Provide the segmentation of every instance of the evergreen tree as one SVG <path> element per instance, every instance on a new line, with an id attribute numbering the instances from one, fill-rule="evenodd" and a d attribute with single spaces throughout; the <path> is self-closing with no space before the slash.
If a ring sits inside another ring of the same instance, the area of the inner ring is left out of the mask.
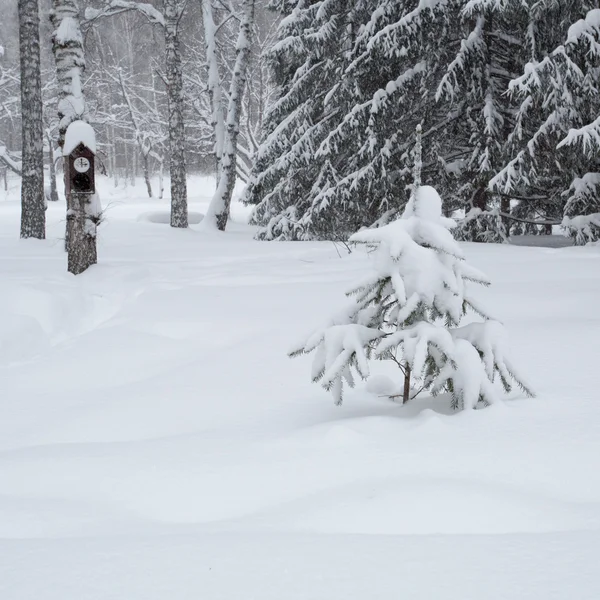
<path id="1" fill-rule="evenodd" d="M 311 376 L 333 394 L 336 404 L 342 403 L 344 383 L 354 386 L 353 370 L 365 379 L 369 374 L 368 359 L 372 357 L 397 363 L 404 375 L 404 402 L 409 401 L 411 376 L 434 395 L 447 390 L 451 395 L 454 410 L 492 404 L 498 396 L 494 381 L 498 379 L 506 391 L 510 391 L 514 382 L 528 395 L 533 395 L 506 356 L 505 337 L 501 323 L 489 320 L 470 293 L 469 282 L 490 285 L 487 277 L 467 264 L 460 247 L 450 232 L 456 223 L 442 215 L 442 201 L 433 187 L 419 186 L 421 174 L 420 135 L 418 130 L 412 193 L 401 218 L 379 228 L 364 230 L 350 237 L 352 243 L 368 245 L 373 248 L 373 272 L 347 293 L 353 299 L 347 308 L 310 336 L 292 352 L 292 356 L 316 351 Z M 460 321 L 469 309 L 486 320 L 460 327 Z"/>
<path id="2" fill-rule="evenodd" d="M 471 0 L 464 4 L 459 16 L 461 24 L 459 39 L 451 44 L 452 57 L 436 90 L 436 99 L 445 108 L 444 113 L 452 118 L 453 124 L 444 131 L 444 147 L 439 160 L 450 173 L 444 180 L 450 185 L 443 191 L 465 201 L 465 218 L 460 221 L 456 236 L 461 239 L 502 242 L 507 239 L 510 227 L 511 197 L 507 194 L 492 193 L 488 186 L 489 181 L 505 164 L 509 154 L 508 136 L 514 127 L 515 100 L 507 94 L 510 81 L 519 76 L 526 61 L 527 13 L 524 3 L 519 0 Z"/>
<path id="3" fill-rule="evenodd" d="M 506 356 L 504 332 L 500 323 L 489 320 L 460 327 L 460 320 L 469 308 L 481 316 L 483 312 L 468 291 L 468 281 L 489 285 L 485 276 L 465 263 L 461 249 L 449 230 L 455 222 L 442 216 L 441 199 L 433 188 L 425 186 L 419 188 L 407 205 L 402 218 L 380 228 L 363 230 L 349 238 L 352 243 L 366 244 L 375 248 L 372 274 L 348 292 L 353 301 L 347 309 L 309 337 L 301 346 L 292 352 L 292 356 L 316 351 L 311 376 L 333 394 L 336 404 L 342 403 L 344 383 L 354 386 L 353 369 L 364 379 L 369 375 L 368 358 L 390 360 L 400 366 L 404 376 L 404 403 L 411 398 L 411 378 L 434 395 L 444 391 L 451 393 L 451 404 L 454 409 L 473 408 L 495 402 L 499 396 L 493 380 L 498 379 L 506 391 L 510 391 L 514 381 L 530 396 L 530 391 Z"/>
<path id="4" fill-rule="evenodd" d="M 319 161 L 315 161 L 315 152 L 330 129 L 340 118 L 339 111 L 329 107 L 327 100 L 331 88 L 340 77 L 343 61 L 340 56 L 347 42 L 346 33 L 351 21 L 351 13 L 345 0 L 294 0 L 281 2 L 274 6 L 286 17 L 280 23 L 276 42 L 268 55 L 276 89 L 274 102 L 265 119 L 263 141 L 257 152 L 245 198 L 248 203 L 256 204 L 252 221 L 262 226 L 259 237 L 265 239 L 307 239 L 332 236 L 337 225 L 337 215 L 328 214 L 315 219 L 308 213 L 316 191 L 321 185 Z"/>
<path id="5" fill-rule="evenodd" d="M 589 0 L 540 0 L 532 5 L 529 16 L 529 44 L 531 57 L 522 75 L 511 83 L 511 89 L 520 102 L 515 127 L 510 137 L 515 156 L 490 183 L 492 188 L 524 199 L 518 208 L 525 219 L 534 222 L 541 218 L 556 223 L 562 222 L 578 244 L 600 238 L 600 205 L 598 190 L 600 182 L 600 162 L 597 157 L 600 137 L 600 77 L 600 10 L 596 8 L 597 3 Z"/>
<path id="6" fill-rule="evenodd" d="M 299 4 L 282 23 L 279 42 L 274 49 L 281 88 L 280 100 L 270 115 L 270 133 L 260 149 L 246 200 L 258 204 L 254 221 L 263 226 L 260 236 L 267 238 L 345 238 L 361 226 L 382 225 L 401 213 L 408 198 L 405 190 L 410 182 L 410 149 L 416 124 L 422 122 L 424 139 L 433 139 L 424 158 L 424 180 L 436 180 L 447 198 L 446 215 L 466 205 L 472 209 L 463 236 L 484 241 L 506 239 L 498 205 L 492 208 L 486 184 L 502 163 L 512 107 L 505 94 L 510 78 L 519 74 L 518 26 L 527 22 L 517 0 L 501 3 L 502 9 L 483 0 L 463 1 L 359 0 L 349 3 L 328 1 Z M 504 200 L 504 209 L 509 212 L 511 206 Z"/>
<path id="7" fill-rule="evenodd" d="M 367 1 L 357 3 L 354 18 L 356 34 L 343 69 L 340 83 L 332 90 L 328 102 L 343 117 L 322 142 L 316 155 L 323 165 L 319 174 L 321 181 L 312 201 L 313 210 L 321 210 L 322 206 L 334 206 L 343 217 L 343 234 L 348 235 L 361 226 L 382 225 L 401 213 L 408 198 L 405 191 L 410 181 L 410 150 L 416 125 L 423 123 L 425 138 L 429 137 L 444 118 L 435 105 L 434 94 L 435 84 L 446 50 L 444 42 L 452 26 L 453 6 L 444 2 L 416 2 L 412 0 L 388 0 L 381 2 Z M 431 153 L 425 157 L 424 178 L 428 178 L 435 159 L 435 146 L 430 144 Z"/>
<path id="8" fill-rule="evenodd" d="M 423 181 L 435 181 L 445 198 L 444 215 L 464 210 L 456 238 L 478 241 L 507 241 L 511 229 L 549 233 L 549 225 L 562 221 L 581 239 L 590 239 L 597 227 L 597 176 L 598 40 L 594 10 L 581 23 L 593 3 L 589 0 L 429 0 L 352 0 L 299 1 L 283 4 L 289 15 L 283 20 L 272 56 L 280 96 L 269 116 L 267 136 L 259 150 L 245 200 L 257 204 L 253 221 L 262 226 L 258 236 L 267 239 L 345 238 L 362 226 L 382 226 L 402 212 L 408 197 L 405 190 L 410 181 L 410 149 L 415 125 L 421 122 L 428 149 L 423 162 Z"/>
<path id="9" fill-rule="evenodd" d="M 258 203 L 254 220 L 264 227 L 259 236 L 267 238 L 345 238 L 361 226 L 384 223 L 401 211 L 407 200 L 405 189 L 409 182 L 410 166 L 407 161 L 416 123 L 425 122 L 427 136 L 432 123 L 441 117 L 434 107 L 435 78 L 444 50 L 443 38 L 433 26 L 436 20 L 449 27 L 450 20 L 446 2 L 436 2 L 356 0 L 352 2 L 327 1 L 300 4 L 282 24 L 279 43 L 273 48 L 278 65 L 292 64 L 290 71 L 280 71 L 281 95 L 270 116 L 270 133 L 259 150 L 254 179 L 248 189 L 247 201 Z"/>

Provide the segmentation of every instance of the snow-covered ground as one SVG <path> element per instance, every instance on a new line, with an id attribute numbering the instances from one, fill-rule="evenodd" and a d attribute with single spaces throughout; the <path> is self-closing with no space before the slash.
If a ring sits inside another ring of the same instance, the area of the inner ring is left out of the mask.
<path id="1" fill-rule="evenodd" d="M 143 187 L 114 190 L 102 181 L 106 219 L 99 231 L 99 265 L 77 278 L 68 274 L 61 242 L 65 204 L 48 206 L 48 241 L 19 240 L 17 189 L 0 193 L 0 600 L 413 600 L 598 600 L 600 593 L 600 249 L 464 245 L 471 264 L 487 272 L 495 284 L 480 293 L 481 301 L 508 326 L 514 358 L 539 393 L 535 400 L 516 396 L 490 409 L 450 415 L 442 403 L 419 399 L 407 408 L 367 392 L 363 382 L 336 408 L 328 394 L 310 382 L 310 357 L 290 361 L 285 354 L 291 345 L 344 301 L 343 291 L 366 270 L 368 256 L 330 243 L 269 243 L 253 241 L 244 206 L 234 205 L 235 222 L 225 234 L 205 234 L 195 225 L 182 232 L 166 226 L 167 201 L 143 199 Z M 190 208 L 196 224 L 206 208 L 212 182 L 192 178 Z M 376 374 L 395 374 L 378 364 Z"/>

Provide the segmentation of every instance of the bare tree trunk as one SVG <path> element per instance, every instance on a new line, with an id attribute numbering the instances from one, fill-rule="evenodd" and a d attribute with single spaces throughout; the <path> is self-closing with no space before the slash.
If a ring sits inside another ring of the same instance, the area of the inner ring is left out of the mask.
<path id="1" fill-rule="evenodd" d="M 411 373 L 411 369 L 407 362 L 405 364 L 405 374 L 403 394 L 403 404 L 406 404 L 410 399 L 410 389 Z"/>
<path id="2" fill-rule="evenodd" d="M 158 198 L 162 200 L 164 195 L 164 158 L 161 157 L 159 165 L 159 194 Z"/>
<path id="3" fill-rule="evenodd" d="M 130 183 L 132 187 L 135 187 L 138 168 L 138 157 L 137 152 L 133 151 L 132 150 L 131 157 Z"/>
<path id="4" fill-rule="evenodd" d="M 20 46 L 21 76 L 22 144 L 21 228 L 20 233 L 21 238 L 45 239 L 45 218 L 43 132 L 39 27 L 38 0 L 18 0 Z"/>
<path id="5" fill-rule="evenodd" d="M 56 66 L 59 98 L 58 105 L 59 128 L 58 133 L 58 145 L 62 151 L 64 144 L 65 134 L 68 127 L 73 121 L 80 119 L 87 122 L 87 113 L 82 90 L 82 77 L 85 66 L 83 46 L 83 40 L 79 25 L 79 9 L 78 0 L 53 0 L 53 9 L 50 14 L 50 19 L 54 29 L 52 38 L 54 55 Z M 68 252 L 69 247 L 73 220 L 70 216 L 74 213 L 70 195 L 66 194 L 67 210 L 67 221 L 65 237 L 65 248 Z"/>
<path id="6" fill-rule="evenodd" d="M 183 8 L 178 0 L 164 0 L 164 8 L 167 88 L 169 123 L 169 148 L 171 188 L 171 214 L 170 223 L 172 227 L 188 228 L 187 190 L 185 156 L 185 135 L 184 122 L 183 83 L 178 31 L 179 20 Z"/>
<path id="7" fill-rule="evenodd" d="M 153 194 L 150 176 L 149 163 L 149 154 L 142 154 L 142 167 L 144 179 L 146 185 L 147 191 L 149 198 L 153 198 Z"/>
<path id="8" fill-rule="evenodd" d="M 115 136 L 115 130 L 113 126 L 111 126 L 111 133 L 112 149 L 110 161 L 113 177 L 113 184 L 114 188 L 118 188 L 119 182 L 119 176 L 117 164 L 117 144 Z"/>
<path id="9" fill-rule="evenodd" d="M 242 98 L 246 81 L 246 72 L 250 54 L 250 43 L 253 24 L 255 0 L 243 0 L 243 11 L 236 48 L 236 58 L 230 88 L 223 153 L 221 176 L 215 193 L 203 222 L 208 227 L 215 227 L 224 232 L 229 217 L 231 201 L 236 180 L 237 164 L 237 139 L 239 131 Z"/>
<path id="10" fill-rule="evenodd" d="M 58 196 L 56 168 L 54 150 L 54 142 L 51 135 L 49 129 L 46 132 L 46 137 L 48 145 L 49 166 L 50 182 L 50 201 L 54 202 L 58 202 L 59 198 Z"/>
<path id="11" fill-rule="evenodd" d="M 510 214 L 511 210 L 510 198 L 502 198 L 500 202 L 500 209 L 502 213 L 506 214 Z M 512 220 L 502 216 L 502 221 L 505 228 L 507 237 L 509 237 L 512 223 Z"/>
<path id="12" fill-rule="evenodd" d="M 73 211 L 70 217 L 73 223 L 71 234 L 72 238 L 68 254 L 68 271 L 76 275 L 82 273 L 92 265 L 97 263 L 96 228 L 100 215 L 100 211 L 96 205 L 97 199 L 96 195 L 71 191 L 71 199 Z"/>
<path id="13" fill-rule="evenodd" d="M 483 211 L 487 209 L 487 187 L 481 187 L 476 190 L 473 202 L 473 206 Z"/>
<path id="14" fill-rule="evenodd" d="M 124 161 L 123 159 L 124 167 L 124 171 L 122 172 L 122 176 L 124 183 L 123 187 L 126 188 L 131 182 L 131 171 L 129 155 L 129 145 L 126 139 L 126 134 L 123 138 L 123 147 Z"/>

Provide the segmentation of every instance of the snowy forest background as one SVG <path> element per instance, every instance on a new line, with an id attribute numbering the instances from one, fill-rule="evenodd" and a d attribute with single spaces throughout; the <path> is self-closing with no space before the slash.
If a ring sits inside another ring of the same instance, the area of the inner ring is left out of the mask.
<path id="1" fill-rule="evenodd" d="M 255 207 L 252 217 L 262 239 L 346 239 L 361 226 L 382 225 L 401 213 L 407 201 L 411 170 L 410 157 L 416 124 L 423 124 L 424 184 L 434 185 L 444 200 L 444 214 L 460 219 L 459 238 L 475 241 L 505 241 L 511 234 L 548 234 L 558 225 L 580 245 L 600 238 L 600 11 L 593 0 L 353 0 L 248 0 L 230 3 L 175 0 L 140 3 L 123 1 L 79 0 L 85 62 L 83 90 L 87 102 L 86 116 L 98 135 L 98 172 L 109 176 L 117 187 L 144 176 L 148 195 L 163 197 L 163 176 L 176 167 L 181 182 L 187 173 L 214 173 L 222 168 L 226 130 L 240 28 L 245 13 L 252 22 L 247 73 L 239 114 L 234 118 L 237 178 L 247 185 L 243 200 Z M 0 180 L 20 172 L 21 135 L 17 4 L 12 0 L 1 0 L 0 47 Z M 46 178 L 49 200 L 56 200 L 55 172 L 58 132 L 56 71 L 51 50 L 54 27 L 48 18 L 51 0 L 40 0 Z M 181 53 L 185 162 L 173 159 L 169 138 L 168 89 L 165 56 L 169 35 L 176 35 Z M 176 16 L 171 33 L 165 19 L 169 10 Z"/>
<path id="2" fill-rule="evenodd" d="M 0 0 L 0 564 L 0 600 L 324 600 L 596 600 L 600 599 L 600 402 L 600 311 L 600 8 L 593 0 Z M 95 192 L 73 186 L 80 158 L 79 168 L 95 168 Z"/>

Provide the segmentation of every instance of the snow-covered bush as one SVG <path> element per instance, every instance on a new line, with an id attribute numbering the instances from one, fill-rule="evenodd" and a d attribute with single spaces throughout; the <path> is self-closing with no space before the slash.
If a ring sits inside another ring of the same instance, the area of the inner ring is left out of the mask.
<path id="1" fill-rule="evenodd" d="M 492 404 L 498 397 L 497 380 L 508 393 L 515 382 L 528 396 L 533 394 L 507 358 L 504 330 L 501 324 L 488 319 L 469 292 L 469 282 L 489 286 L 488 277 L 465 262 L 462 250 L 450 231 L 456 223 L 442 215 L 442 202 L 436 190 L 426 185 L 414 190 L 401 219 L 379 228 L 360 231 L 350 238 L 351 243 L 365 245 L 373 249 L 373 273 L 347 293 L 353 300 L 343 313 L 337 315 L 291 352 L 292 356 L 316 351 L 311 376 L 333 394 L 336 404 L 342 403 L 344 383 L 354 386 L 353 370 L 363 379 L 369 376 L 369 359 L 392 360 L 404 373 L 404 403 L 411 398 L 411 380 L 434 395 L 445 391 L 451 393 L 453 409 L 461 409 Z M 469 309 L 485 320 L 460 327 L 460 321 Z"/>

